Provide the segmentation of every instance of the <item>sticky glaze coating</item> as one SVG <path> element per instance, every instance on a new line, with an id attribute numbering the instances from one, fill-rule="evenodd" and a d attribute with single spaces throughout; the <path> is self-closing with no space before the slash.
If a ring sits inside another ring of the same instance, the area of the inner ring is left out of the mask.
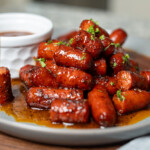
<path id="1" fill-rule="evenodd" d="M 127 33 L 122 29 L 119 28 L 119 29 L 114 30 L 110 35 L 110 37 L 114 43 L 119 43 L 121 45 L 124 43 L 127 37 Z"/>
<path id="2" fill-rule="evenodd" d="M 78 31 L 74 30 L 66 34 L 59 36 L 57 39 L 60 41 L 68 42 L 73 36 L 75 36 Z"/>
<path id="3" fill-rule="evenodd" d="M 122 92 L 121 93 L 121 98 L 122 98 L 123 95 L 123 99 L 121 99 L 118 97 L 117 98 L 117 94 L 114 95 L 113 100 L 115 107 L 118 112 L 118 113 L 123 114 L 128 113 L 142 109 L 150 104 L 150 93 L 146 91 L 137 89 L 135 90 L 130 90 Z"/>
<path id="4" fill-rule="evenodd" d="M 13 96 L 11 86 L 11 81 L 9 69 L 5 67 L 0 67 L 0 105 L 4 104 L 5 103 L 13 100 Z"/>
<path id="5" fill-rule="evenodd" d="M 95 23 L 91 20 L 83 20 L 80 25 L 80 29 L 78 30 L 83 30 L 88 31 L 89 27 L 92 26 L 93 26 L 93 27 L 96 32 L 97 27 L 98 28 L 100 32 L 96 33 L 96 37 L 98 37 L 98 39 L 100 35 L 104 35 L 105 37 L 109 37 L 109 35 L 106 30 L 101 27 Z"/>
<path id="6" fill-rule="evenodd" d="M 54 61 L 50 60 L 45 62 L 46 64 L 46 69 L 48 69 L 52 74 L 55 78 L 56 81 L 60 87 L 77 88 L 77 89 L 86 90 L 90 90 L 92 88 L 93 84 L 93 79 L 91 75 L 87 73 L 77 69 L 73 68 L 61 67 L 56 65 Z M 39 63 L 36 65 L 40 65 Z"/>
<path id="7" fill-rule="evenodd" d="M 103 54 L 107 57 L 112 55 L 115 51 L 115 45 L 110 45 L 114 42 L 108 37 L 103 37 L 105 38 L 100 41 L 102 42 L 104 49 Z"/>
<path id="8" fill-rule="evenodd" d="M 43 86 L 48 87 L 57 87 L 58 85 L 55 79 L 47 69 L 37 66 L 27 65 L 23 67 L 20 69 L 20 73 L 19 71 L 21 81 L 25 84 L 28 88 L 33 87 Z"/>
<path id="9" fill-rule="evenodd" d="M 50 108 L 51 104 L 52 101 L 56 99 L 66 99 L 75 100 L 79 100 L 83 99 L 83 92 L 82 90 L 72 89 L 58 89 L 42 87 L 32 87 L 32 89 L 31 87 L 27 93 L 26 100 L 27 104 L 31 107 L 42 108 L 46 109 Z"/>
<path id="10" fill-rule="evenodd" d="M 94 58 L 98 58 L 103 49 L 103 44 L 102 46 L 101 40 L 95 37 L 92 37 L 95 39 L 91 39 L 92 35 L 89 33 L 83 30 L 79 31 L 73 38 L 73 40 L 71 44 L 72 47 L 80 49 L 85 52 L 89 53 Z"/>
<path id="11" fill-rule="evenodd" d="M 122 90 L 124 91 L 129 90 L 133 88 L 137 88 L 145 90 L 148 90 L 148 82 L 145 77 L 142 76 L 134 72 L 126 71 L 121 71 L 117 74 L 116 78 L 117 80 L 117 88 Z"/>
<path id="12" fill-rule="evenodd" d="M 57 40 L 52 40 L 52 42 L 48 43 L 49 42 L 44 42 L 39 45 L 38 52 L 38 58 L 53 59 L 53 56 L 55 52 L 59 47 L 60 46 L 56 44 L 60 42 Z"/>
<path id="13" fill-rule="evenodd" d="M 129 59 L 129 64 L 128 69 L 129 71 L 139 73 L 139 64 L 133 60 L 131 59 Z"/>
<path id="14" fill-rule="evenodd" d="M 94 74 L 97 75 L 101 75 L 102 76 L 106 75 L 107 71 L 107 67 L 106 60 L 103 58 L 100 59 L 95 61 L 94 62 L 94 68 L 91 68 L 94 70 Z"/>
<path id="15" fill-rule="evenodd" d="M 80 101 L 64 100 L 60 100 L 61 99 L 57 100 L 54 100 L 51 104 L 50 116 L 50 120 L 53 122 L 59 122 L 76 123 L 87 123 L 89 119 L 89 107 L 88 102 L 84 100 Z"/>
<path id="16" fill-rule="evenodd" d="M 90 68 L 92 65 L 92 58 L 90 54 L 86 53 L 83 52 L 77 49 L 74 49 L 71 47 L 63 45 L 61 45 L 59 49 L 54 53 L 54 59 L 57 65 L 62 66 L 70 67 L 74 67 L 82 70 L 86 70 Z"/>
<path id="17" fill-rule="evenodd" d="M 111 100 L 107 92 L 103 87 L 104 86 L 97 85 L 92 91 L 88 93 L 88 100 L 91 108 L 91 112 L 93 117 L 97 124 L 100 124 L 98 125 L 106 127 L 109 126 L 113 126 L 115 124 L 116 120 L 116 114 L 115 109 Z"/>
<path id="18" fill-rule="evenodd" d="M 98 85 L 102 86 L 106 89 L 109 94 L 110 95 L 114 95 L 117 91 L 118 90 L 116 86 L 117 82 L 116 84 L 116 77 L 111 77 L 107 76 L 105 77 L 99 77 L 95 78 L 95 84 Z"/>
<path id="19" fill-rule="evenodd" d="M 146 78 L 148 82 L 149 88 L 150 90 L 150 70 L 143 70 L 145 71 L 141 71 L 140 74 L 142 76 Z"/>
<path id="20" fill-rule="evenodd" d="M 127 61 L 124 61 L 123 57 L 125 57 L 125 54 L 123 53 L 117 53 L 113 55 L 112 55 L 110 59 L 110 65 L 114 72 L 114 74 L 118 74 L 117 73 L 122 70 L 126 70 L 127 68 Z"/>

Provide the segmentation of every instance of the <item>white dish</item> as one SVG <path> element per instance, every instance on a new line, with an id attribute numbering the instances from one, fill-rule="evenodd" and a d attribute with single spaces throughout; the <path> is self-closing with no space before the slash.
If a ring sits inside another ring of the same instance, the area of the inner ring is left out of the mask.
<path id="1" fill-rule="evenodd" d="M 11 76 L 14 78 L 18 76 L 18 71 L 20 67 L 25 65 L 26 64 L 33 64 L 33 56 L 35 56 L 39 45 L 41 42 L 45 41 L 51 37 L 53 29 L 53 26 L 52 21 L 44 17 L 37 15 L 25 13 L 1 13 L 0 16 L 0 32 L 6 32 L 10 31 L 10 32 L 14 31 L 29 32 L 33 33 L 32 35 L 13 37 L 0 37 L 0 57 L 1 63 L 0 61 L 1 66 L 4 66 L 9 68 L 11 73 Z"/>
<path id="2" fill-rule="evenodd" d="M 131 139 L 132 138 L 146 134 L 150 132 L 150 118 L 148 118 L 136 124 L 122 127 L 114 127 L 103 129 L 66 129 L 50 128 L 33 124 L 29 123 L 23 123 L 17 122 L 12 118 L 14 117 L 9 116 L 3 112 L 0 112 L 0 131 L 4 132 L 11 135 L 21 138 L 38 142 L 42 143 L 53 144 L 61 145 L 74 146 L 78 146 L 99 145 L 113 143 Z M 150 45 L 149 41 L 139 38 L 133 37 L 129 37 L 125 45 L 124 45 L 126 48 L 133 49 L 148 56 L 150 56 L 150 54 L 149 49 Z M 62 30 L 60 31 L 57 30 L 57 33 L 55 33 L 55 36 L 60 34 L 66 30 Z"/>

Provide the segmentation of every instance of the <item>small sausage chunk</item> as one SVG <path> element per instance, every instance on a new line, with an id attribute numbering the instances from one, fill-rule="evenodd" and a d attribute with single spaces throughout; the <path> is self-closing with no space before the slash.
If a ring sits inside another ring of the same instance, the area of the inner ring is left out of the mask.
<path id="1" fill-rule="evenodd" d="M 67 42 L 74 36 L 75 36 L 78 31 L 75 30 L 68 33 L 60 36 L 57 38 L 60 42 L 61 41 Z"/>
<path id="2" fill-rule="evenodd" d="M 130 90 L 122 92 L 120 90 L 114 95 L 113 100 L 115 107 L 118 112 L 118 113 L 123 114 L 128 113 L 142 109 L 150 104 L 150 94 L 149 92 L 137 89 L 133 90 Z"/>
<path id="3" fill-rule="evenodd" d="M 83 90 L 90 90 L 92 88 L 93 84 L 93 80 L 91 75 L 87 73 L 77 69 L 73 68 L 69 68 L 57 66 L 54 61 L 50 60 L 45 62 L 46 66 L 46 70 L 47 68 L 52 74 L 55 78 L 56 82 L 62 87 L 75 88 Z M 40 65 L 40 63 L 37 64 Z"/>
<path id="4" fill-rule="evenodd" d="M 128 54 L 121 53 L 117 53 L 113 55 L 112 55 L 110 59 L 110 64 L 114 72 L 114 74 L 116 74 L 120 71 L 122 70 L 126 70 L 127 69 L 129 56 Z"/>
<path id="5" fill-rule="evenodd" d="M 61 99 L 57 100 L 54 100 L 51 104 L 50 116 L 50 120 L 53 122 L 59 122 L 76 123 L 87 123 L 89 119 L 89 109 L 88 102 L 84 100 L 80 101 L 64 100 L 60 100 Z"/>
<path id="6" fill-rule="evenodd" d="M 103 76 L 106 75 L 107 70 L 107 66 L 106 61 L 104 58 L 101 58 L 101 59 L 94 61 L 94 73 L 95 75 L 99 75 Z"/>
<path id="7" fill-rule="evenodd" d="M 103 54 L 107 57 L 111 55 L 115 52 L 115 46 L 113 42 L 110 38 L 102 36 L 100 38 L 104 48 Z"/>
<path id="8" fill-rule="evenodd" d="M 27 65 L 23 67 L 20 70 L 20 78 L 23 83 L 29 88 L 34 86 L 36 87 L 40 86 L 51 87 L 57 87 L 57 83 L 55 79 L 47 69 L 37 66 Z"/>
<path id="9" fill-rule="evenodd" d="M 101 40 L 95 37 L 91 34 L 83 30 L 80 31 L 74 36 L 72 41 L 71 44 L 72 47 L 80 49 L 85 52 L 89 53 L 94 58 L 98 58 L 103 49 L 103 44 L 102 46 Z"/>
<path id="10" fill-rule="evenodd" d="M 116 114 L 115 109 L 111 100 L 107 92 L 103 87 L 104 86 L 97 85 L 92 91 L 88 93 L 88 99 L 91 109 L 92 115 L 97 124 L 99 124 L 101 126 L 105 126 L 105 127 L 109 126 L 113 126 L 115 124 L 116 120 Z"/>
<path id="11" fill-rule="evenodd" d="M 93 20 L 83 20 L 80 25 L 80 30 L 82 30 L 89 31 L 91 27 L 93 30 L 94 28 L 95 33 L 95 36 L 99 38 L 100 35 L 104 35 L 105 37 L 109 37 L 109 35 L 106 30 L 105 30 L 94 22 Z"/>
<path id="12" fill-rule="evenodd" d="M 83 52 L 77 49 L 74 49 L 71 47 L 63 45 L 61 45 L 59 49 L 54 53 L 54 59 L 57 65 L 69 67 L 74 67 L 82 70 L 86 70 L 90 68 L 92 64 L 92 58 L 90 54 L 86 53 Z"/>
<path id="13" fill-rule="evenodd" d="M 51 40 L 53 41 L 45 42 L 44 42 L 39 45 L 38 52 L 38 58 L 53 59 L 53 56 L 55 52 L 59 47 L 58 43 L 60 42 L 57 40 Z"/>
<path id="14" fill-rule="evenodd" d="M 111 40 L 115 42 L 113 43 L 119 43 L 121 45 L 124 43 L 127 37 L 127 33 L 122 29 L 120 29 L 120 28 L 115 30 L 110 34 L 110 38 L 113 39 Z"/>
<path id="15" fill-rule="evenodd" d="M 131 59 L 129 59 L 129 64 L 128 69 L 129 71 L 139 73 L 139 64 L 133 60 Z"/>
<path id="16" fill-rule="evenodd" d="M 104 87 L 110 95 L 114 95 L 117 91 L 116 83 L 117 85 L 116 81 L 116 77 L 115 76 L 113 77 L 105 76 L 107 77 L 98 77 L 95 79 L 95 83 L 96 85 L 100 85 Z"/>
<path id="17" fill-rule="evenodd" d="M 83 92 L 82 90 L 72 89 L 54 89 L 43 87 L 32 87 L 32 89 L 31 87 L 27 93 L 26 100 L 27 104 L 31 107 L 42 108 L 48 109 L 49 107 L 50 109 L 51 103 L 54 99 L 64 99 L 75 100 L 79 100 L 83 99 Z"/>
<path id="18" fill-rule="evenodd" d="M 145 77 L 142 76 L 134 72 L 126 71 L 121 71 L 117 74 L 116 79 L 117 77 L 117 88 L 122 90 L 125 91 L 133 88 L 137 88 L 145 90 L 148 90 L 148 82 Z"/>
<path id="19" fill-rule="evenodd" d="M 0 67 L 0 105 L 4 104 L 5 103 L 13 100 L 13 96 L 12 92 L 11 83 L 10 73 L 8 69 L 9 68 L 4 67 Z"/>

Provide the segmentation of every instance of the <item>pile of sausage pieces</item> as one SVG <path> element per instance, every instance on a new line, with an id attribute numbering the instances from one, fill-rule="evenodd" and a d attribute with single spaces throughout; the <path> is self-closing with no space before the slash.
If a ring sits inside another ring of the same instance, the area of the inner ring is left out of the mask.
<path id="1" fill-rule="evenodd" d="M 78 31 L 73 31 L 56 39 L 41 43 L 38 49 L 37 55 L 34 59 L 36 63 L 35 65 L 29 65 L 23 66 L 20 70 L 20 80 L 27 86 L 28 90 L 26 97 L 26 101 L 29 107 L 34 108 L 46 109 L 49 113 L 51 122 L 60 123 L 64 122 L 71 123 L 88 123 L 92 119 L 101 126 L 107 127 L 114 126 L 117 120 L 117 116 L 133 112 L 147 107 L 150 103 L 150 94 L 148 91 L 150 87 L 150 70 L 140 71 L 139 65 L 135 61 L 130 58 L 129 54 L 125 52 L 122 46 L 127 37 L 127 33 L 122 29 L 116 29 L 110 35 L 106 30 L 99 26 L 99 24 L 92 19 L 88 20 L 83 20 L 81 23 Z M 5 100 L 0 101 L 2 104 Z M 0 94 L 4 94 L 0 90 Z M 4 74 L 0 75 L 0 77 Z"/>

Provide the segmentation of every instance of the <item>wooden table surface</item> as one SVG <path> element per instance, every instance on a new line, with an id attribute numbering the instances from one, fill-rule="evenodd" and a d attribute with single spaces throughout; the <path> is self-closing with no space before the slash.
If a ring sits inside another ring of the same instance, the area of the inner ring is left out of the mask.
<path id="1" fill-rule="evenodd" d="M 60 146 L 48 145 L 36 143 L 20 139 L 7 135 L 1 132 L 0 133 L 0 150 L 76 150 L 74 149 L 83 150 L 115 150 L 120 147 L 120 146 L 124 144 L 125 143 L 111 145 L 105 146 L 86 147 L 70 147 Z"/>

